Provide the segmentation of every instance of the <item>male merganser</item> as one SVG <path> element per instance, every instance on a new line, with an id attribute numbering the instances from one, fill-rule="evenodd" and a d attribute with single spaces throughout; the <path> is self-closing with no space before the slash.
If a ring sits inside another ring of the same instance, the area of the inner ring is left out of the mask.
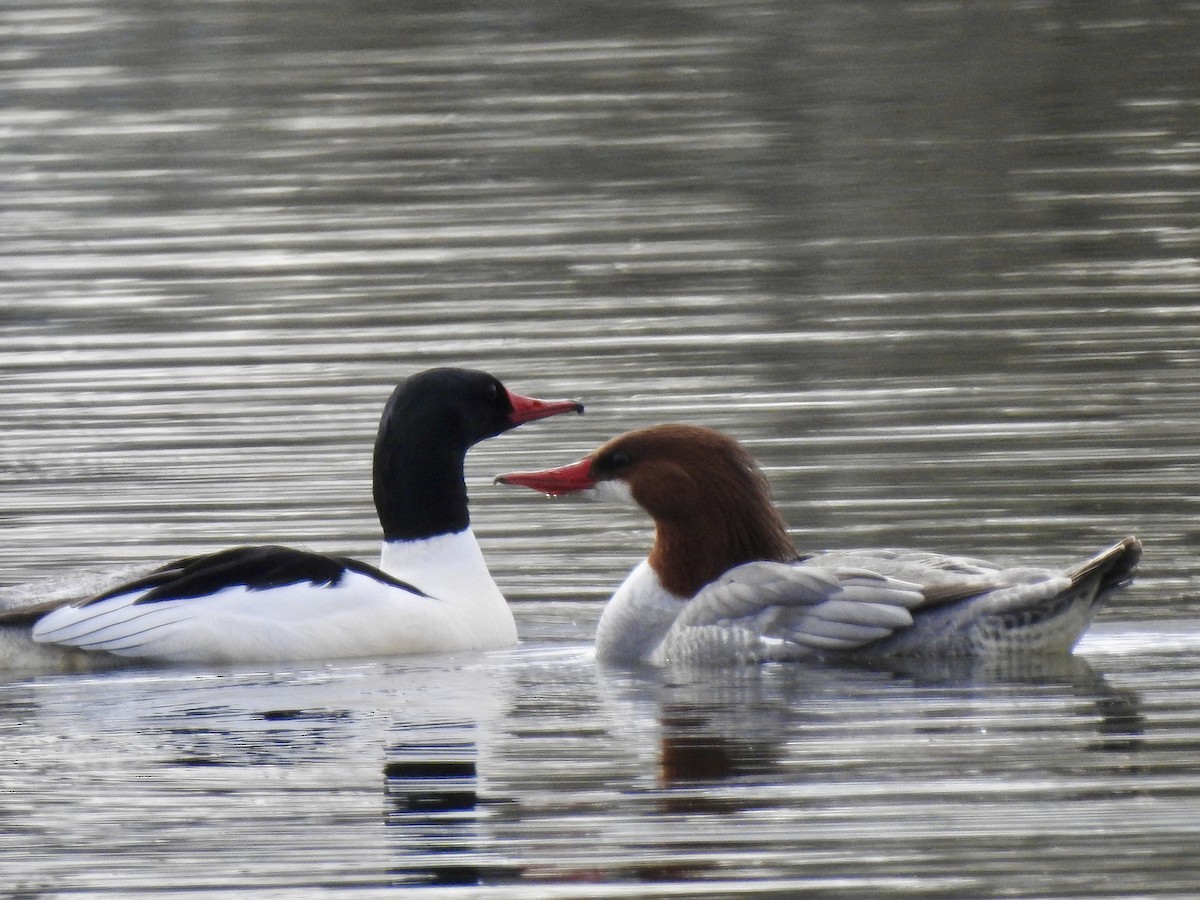
<path id="1" fill-rule="evenodd" d="M 488 373 L 442 367 L 411 376 L 395 389 L 383 412 L 374 451 L 373 492 L 384 538 L 379 568 L 349 559 L 275 546 L 241 547 L 178 561 L 95 597 L 55 608 L 14 610 L 0 616 L 0 624 L 32 623 L 32 640 L 124 656 L 174 661 L 251 662 L 490 649 L 515 645 L 518 636 L 512 613 L 489 572 L 469 523 L 463 459 L 471 445 L 527 422 L 567 412 L 583 412 L 582 404 L 572 400 L 545 401 L 517 395 Z"/>
<path id="2" fill-rule="evenodd" d="M 1141 553 L 1141 542 L 1131 536 L 1063 572 L 1033 567 L 1006 568 L 990 562 L 917 551 L 865 549 L 799 555 L 768 492 L 766 480 L 749 453 L 732 438 L 710 429 L 687 425 L 661 425 L 621 434 L 578 463 L 555 469 L 498 476 L 497 482 L 529 487 L 552 496 L 580 492 L 632 502 L 651 514 L 656 528 L 650 555 L 630 573 L 601 613 L 595 651 L 601 660 L 700 663 L 726 663 L 836 655 L 870 658 L 915 655 L 986 655 L 1016 651 L 1069 652 L 1109 594 L 1129 583 Z"/>

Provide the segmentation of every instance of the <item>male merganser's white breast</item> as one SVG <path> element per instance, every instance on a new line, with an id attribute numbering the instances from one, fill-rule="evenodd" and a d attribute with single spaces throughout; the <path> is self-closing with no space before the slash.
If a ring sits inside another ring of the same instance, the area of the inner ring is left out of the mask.
<path id="1" fill-rule="evenodd" d="M 418 540 L 390 541 L 383 543 L 379 569 L 412 585 L 428 595 L 451 601 L 458 599 L 464 602 L 492 600 L 503 600 L 502 594 L 493 580 L 475 536 L 469 527 L 461 531 Z"/>
<path id="2" fill-rule="evenodd" d="M 383 571 L 412 585 L 431 597 L 453 607 L 455 614 L 463 623 L 462 634 L 472 633 L 471 648 L 478 649 L 511 646 L 517 642 L 517 630 L 510 607 L 492 577 L 476 538 L 469 527 L 461 531 L 421 540 L 384 542 L 379 566 Z"/>

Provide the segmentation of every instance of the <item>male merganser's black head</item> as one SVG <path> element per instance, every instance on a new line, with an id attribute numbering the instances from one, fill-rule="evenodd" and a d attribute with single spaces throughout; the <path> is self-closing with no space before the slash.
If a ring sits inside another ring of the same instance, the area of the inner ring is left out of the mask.
<path id="1" fill-rule="evenodd" d="M 583 404 L 572 400 L 543 401 L 510 392 L 496 377 L 481 371 L 453 368 L 436 368 L 413 375 L 396 387 L 384 410 L 375 444 L 373 492 L 386 540 L 415 540 L 460 531 L 470 525 L 463 468 L 466 452 L 475 444 L 527 422 L 567 412 L 583 412 Z"/>

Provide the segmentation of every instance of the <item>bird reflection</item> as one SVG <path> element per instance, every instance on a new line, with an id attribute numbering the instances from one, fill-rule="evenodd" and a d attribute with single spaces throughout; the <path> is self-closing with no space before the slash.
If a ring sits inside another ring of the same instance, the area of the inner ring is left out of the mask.
<path id="1" fill-rule="evenodd" d="M 928 738 L 956 741 L 980 754 L 984 765 L 1005 766 L 1003 758 L 991 759 L 976 735 L 1012 733 L 1015 738 L 1033 728 L 1053 735 L 1064 748 L 1073 733 L 1094 735 L 1081 748 L 1086 752 L 1120 754 L 1119 767 L 1144 746 L 1146 724 L 1137 692 L 1113 686 L 1084 659 L 1074 655 L 1004 660 L 905 660 L 889 666 L 841 666 L 789 664 L 712 671 L 677 669 L 621 675 L 626 701 L 657 705 L 659 779 L 664 787 L 689 789 L 665 792 L 661 801 L 672 809 L 723 809 L 761 795 L 702 791 L 702 785 L 734 780 L 796 782 L 851 777 L 868 772 L 922 766 Z M 1008 744 L 1012 753 L 1024 752 L 1019 740 Z"/>
<path id="2" fill-rule="evenodd" d="M 1098 740 L 1085 745 L 1088 751 L 1129 753 L 1141 749 L 1144 743 L 1146 722 L 1141 710 L 1140 696 L 1135 691 L 1115 687 L 1084 658 L 1074 655 L 1017 655 L 977 659 L 968 657 L 919 660 L 897 660 L 885 668 L 920 684 L 958 685 L 965 688 L 1007 685 L 1065 688 L 1085 702 L 1080 708 L 1080 717 L 1085 718 L 1088 711 L 1095 714 Z"/>
<path id="3" fill-rule="evenodd" d="M 169 753 L 166 764 L 191 767 L 238 767 L 311 763 L 322 759 L 329 746 L 336 744 L 340 733 L 353 721 L 353 714 L 347 709 L 271 709 L 252 711 L 221 705 L 173 710 L 161 717 L 152 717 L 163 749 Z"/>
<path id="4" fill-rule="evenodd" d="M 681 784 L 757 776 L 774 777 L 788 754 L 789 724 L 803 704 L 776 676 L 791 666 L 766 669 L 755 667 L 717 671 L 670 671 L 660 691 L 660 777 L 664 784 Z"/>
<path id="5" fill-rule="evenodd" d="M 383 771 L 385 783 L 385 825 L 395 830 L 397 854 L 403 863 L 388 870 L 398 883 L 445 886 L 479 885 L 486 877 L 503 875 L 502 868 L 480 864 L 488 838 L 480 833 L 480 802 L 474 724 L 463 722 L 403 727 L 399 739 L 389 746 Z"/>

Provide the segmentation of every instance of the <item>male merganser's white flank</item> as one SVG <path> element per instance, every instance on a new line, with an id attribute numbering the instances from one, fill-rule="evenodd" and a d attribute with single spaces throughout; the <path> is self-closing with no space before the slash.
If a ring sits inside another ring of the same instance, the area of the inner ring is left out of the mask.
<path id="1" fill-rule="evenodd" d="M 385 538 L 379 568 L 349 559 L 272 546 L 241 547 L 174 562 L 144 577 L 92 598 L 56 608 L 15 610 L 0 615 L 0 624 L 31 622 L 34 641 L 147 659 L 212 662 L 292 660 L 501 648 L 517 643 L 513 614 L 490 575 L 469 523 L 463 459 L 471 445 L 527 422 L 584 408 L 576 400 L 546 401 L 516 395 L 488 373 L 443 367 L 413 375 L 396 388 L 384 410 L 374 450 L 373 494 Z"/>
<path id="2" fill-rule="evenodd" d="M 828 655 L 876 659 L 915 655 L 965 656 L 1025 652 L 1069 652 L 1108 596 L 1130 582 L 1141 553 L 1141 543 L 1132 536 L 1063 571 L 1031 567 L 1006 568 L 986 561 L 915 551 L 863 549 L 799 555 L 770 496 L 765 479 L 748 452 L 733 439 L 710 429 L 686 425 L 661 425 L 622 434 L 577 463 L 556 469 L 498 476 L 498 482 L 529 487 L 552 496 L 579 492 L 618 498 L 641 506 L 654 520 L 656 531 L 649 557 L 633 570 L 607 604 L 597 628 L 596 653 L 602 660 L 701 663 L 747 662 Z"/>

